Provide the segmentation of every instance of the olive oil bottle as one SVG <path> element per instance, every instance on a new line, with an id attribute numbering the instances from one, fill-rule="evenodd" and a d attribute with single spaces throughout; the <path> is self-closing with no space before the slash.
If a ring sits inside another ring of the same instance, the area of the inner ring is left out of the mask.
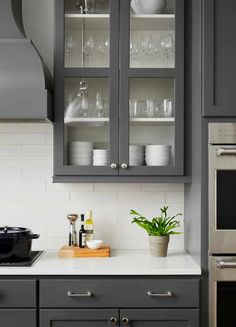
<path id="1" fill-rule="evenodd" d="M 90 211 L 87 211 L 86 216 L 85 226 L 86 232 L 86 241 L 92 240 L 93 239 L 94 231 L 93 219 L 92 214 L 92 210 L 88 210 Z"/>

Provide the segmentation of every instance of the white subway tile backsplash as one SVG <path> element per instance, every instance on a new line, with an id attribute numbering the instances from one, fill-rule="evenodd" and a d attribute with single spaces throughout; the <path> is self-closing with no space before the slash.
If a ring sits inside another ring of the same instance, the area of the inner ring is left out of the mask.
<path id="1" fill-rule="evenodd" d="M 141 191 L 141 184 L 132 184 L 114 183 L 97 183 L 99 184 L 94 184 L 94 191 L 101 191 L 118 192 L 134 192 Z"/>
<path id="2" fill-rule="evenodd" d="M 163 192 L 130 192 L 132 193 L 126 192 L 119 192 L 118 195 L 118 201 L 120 202 L 124 202 L 128 201 L 130 203 L 154 203 L 159 202 L 157 203 L 164 202 L 165 198 L 165 196 Z"/>
<path id="3" fill-rule="evenodd" d="M 66 217 L 68 213 L 84 213 L 88 210 L 93 210 L 95 226 L 95 237 L 103 239 L 105 244 L 110 244 L 112 248 L 127 249 L 148 249 L 148 238 L 145 232 L 136 225 L 131 223 L 132 217 L 129 212 L 133 209 L 150 218 L 159 215 L 161 207 L 168 205 L 170 216 L 179 212 L 184 213 L 184 184 L 148 184 L 132 183 L 128 184 L 114 183 L 52 184 L 53 170 L 53 147 L 52 124 L 16 124 L 0 124 L 0 225 L 28 226 L 35 233 L 40 233 L 40 239 L 33 242 L 33 249 L 57 249 L 68 243 L 68 237 L 69 223 Z M 170 249 L 184 249 L 184 235 L 171 236 Z M 180 217 L 181 225 L 179 230 L 183 230 L 184 217 Z"/>
<path id="4" fill-rule="evenodd" d="M 166 204 L 171 203 L 183 203 L 184 201 L 184 193 L 182 192 L 168 192 L 164 193 L 166 194 Z"/>
<path id="5" fill-rule="evenodd" d="M 113 203 L 117 202 L 117 193 L 111 192 L 85 192 L 81 191 L 79 192 L 71 191 L 70 194 L 70 198 L 71 202 L 84 203 L 92 204 L 95 203 L 100 203 L 98 204 L 105 203 L 103 204 L 109 203 Z"/>
<path id="6" fill-rule="evenodd" d="M 13 156 L 15 157 L 9 157 L 5 156 L 0 159 L 0 167 L 34 167 L 36 168 L 41 167 L 45 167 L 45 158 L 43 157 L 19 157 Z"/>
<path id="7" fill-rule="evenodd" d="M 31 156 L 31 157 L 35 156 L 39 157 L 46 156 L 52 156 L 53 152 L 52 150 L 52 146 L 48 145 L 22 145 L 22 155 L 25 156 Z"/>
<path id="8" fill-rule="evenodd" d="M 143 192 L 158 191 L 172 191 L 183 192 L 184 190 L 184 184 L 174 183 L 170 184 L 164 183 L 151 183 L 153 184 L 148 183 L 147 184 L 143 184 L 141 185 L 142 189 Z"/>
<path id="9" fill-rule="evenodd" d="M 22 194 L 22 201 L 25 202 L 32 202 L 43 203 L 41 202 L 58 203 L 69 202 L 69 193 L 67 192 L 29 192 L 23 191 Z"/>
<path id="10" fill-rule="evenodd" d="M 78 183 L 80 184 L 74 183 L 65 183 L 67 184 L 55 183 L 54 184 L 50 181 L 47 181 L 46 184 L 46 191 L 71 191 L 80 192 L 93 191 L 93 184 L 89 183 Z"/>
<path id="11" fill-rule="evenodd" d="M 45 144 L 45 134 L 43 133 L 18 133 L 14 132 L 10 133 L 2 133 L 0 129 L 0 144 L 7 145 L 16 144 L 14 145 L 23 144 Z"/>
<path id="12" fill-rule="evenodd" d="M 45 181 L 23 180 L 10 180 L 12 179 L 6 180 L 1 180 L 0 178 L 0 190 L 11 191 L 21 191 L 25 190 L 30 191 L 45 191 Z"/>
<path id="13" fill-rule="evenodd" d="M 42 179 L 52 181 L 52 169 L 48 168 L 40 168 L 36 167 L 34 168 L 24 168 L 21 170 L 22 174 L 22 178 L 25 179 Z"/>
<path id="14" fill-rule="evenodd" d="M 7 179 L 5 180 L 12 179 L 17 179 L 21 178 L 21 169 L 19 168 L 0 167 L 0 179 Z"/>
<path id="15" fill-rule="evenodd" d="M 0 154 L 1 158 L 3 156 L 21 156 L 22 148 L 22 146 L 20 145 L 0 145 Z"/>
<path id="16" fill-rule="evenodd" d="M 0 203 L 9 203 L 20 202 L 21 200 L 21 193 L 18 191 L 2 191 L 1 189 L 0 194 Z"/>

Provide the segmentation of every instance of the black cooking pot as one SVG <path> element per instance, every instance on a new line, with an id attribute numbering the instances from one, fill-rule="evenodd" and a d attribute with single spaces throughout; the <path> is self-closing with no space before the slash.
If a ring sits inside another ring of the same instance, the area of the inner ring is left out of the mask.
<path id="1" fill-rule="evenodd" d="M 30 229 L 25 228 L 21 227 L 10 227 L 0 227 L 0 262 L 18 262 L 28 260 L 31 254 L 32 239 L 40 238 L 38 234 L 33 234 Z"/>

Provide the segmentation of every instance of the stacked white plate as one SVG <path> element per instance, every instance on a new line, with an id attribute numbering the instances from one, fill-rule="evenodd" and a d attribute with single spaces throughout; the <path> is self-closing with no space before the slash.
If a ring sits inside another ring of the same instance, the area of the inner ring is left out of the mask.
<path id="1" fill-rule="evenodd" d="M 110 158 L 109 154 L 109 150 L 103 149 L 94 149 L 93 152 L 93 165 L 96 166 L 108 166 L 109 164 Z"/>
<path id="2" fill-rule="evenodd" d="M 169 165 L 171 157 L 171 145 L 146 145 L 145 150 L 145 158 L 147 166 L 165 166 Z"/>
<path id="3" fill-rule="evenodd" d="M 140 166 L 144 164 L 144 145 L 130 145 L 129 148 L 129 165 L 132 166 Z"/>
<path id="4" fill-rule="evenodd" d="M 69 159 L 69 163 L 70 165 L 81 166 L 90 166 L 92 165 L 93 151 L 93 143 L 91 142 L 70 142 L 69 145 L 68 153 Z"/>

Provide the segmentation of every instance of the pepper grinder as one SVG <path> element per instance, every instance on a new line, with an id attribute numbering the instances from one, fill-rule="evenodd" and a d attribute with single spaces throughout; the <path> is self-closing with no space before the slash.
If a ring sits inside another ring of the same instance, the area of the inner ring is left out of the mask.
<path id="1" fill-rule="evenodd" d="M 77 237 L 76 226 L 75 224 L 78 218 L 79 218 L 77 214 L 69 214 L 67 217 L 67 218 L 70 222 L 69 239 L 69 246 L 77 246 Z"/>

